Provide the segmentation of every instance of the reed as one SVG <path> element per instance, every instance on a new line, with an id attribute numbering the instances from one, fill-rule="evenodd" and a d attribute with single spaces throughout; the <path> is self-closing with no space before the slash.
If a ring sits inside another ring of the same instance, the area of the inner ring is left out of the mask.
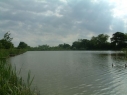
<path id="1" fill-rule="evenodd" d="M 7 58 L 9 56 L 9 52 L 8 51 L 4 49 L 0 49 L 0 58 Z"/>
<path id="2" fill-rule="evenodd" d="M 32 73 L 28 72 L 27 82 L 25 83 L 22 77 L 19 77 L 16 72 L 16 68 L 14 69 L 11 64 L 6 61 L 6 58 L 3 58 L 4 55 L 4 57 L 8 55 L 9 54 L 7 51 L 7 54 L 3 54 L 1 55 L 0 64 L 0 95 L 39 95 L 39 93 L 35 92 L 35 88 L 34 90 L 31 90 L 31 85 L 33 81 L 34 77 L 32 78 L 31 79 L 31 74 Z"/>

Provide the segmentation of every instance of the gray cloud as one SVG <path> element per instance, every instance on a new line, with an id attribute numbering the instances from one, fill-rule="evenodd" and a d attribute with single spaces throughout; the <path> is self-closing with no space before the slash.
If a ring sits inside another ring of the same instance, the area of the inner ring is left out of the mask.
<path id="1" fill-rule="evenodd" d="M 71 44 L 74 41 L 81 38 L 85 38 L 90 39 L 93 35 L 97 35 L 101 33 L 106 33 L 110 32 L 123 31 L 123 20 L 118 19 L 113 17 L 113 13 L 111 10 L 115 7 L 110 5 L 107 1 L 108 0 L 98 0 L 98 2 L 91 2 L 94 0 L 1 0 L 0 3 L 0 38 L 8 31 L 10 31 L 13 37 L 13 41 L 16 47 L 20 41 L 24 41 L 25 42 L 31 46 L 36 46 L 41 44 L 56 45 L 60 44 L 61 43 L 67 43 Z"/>

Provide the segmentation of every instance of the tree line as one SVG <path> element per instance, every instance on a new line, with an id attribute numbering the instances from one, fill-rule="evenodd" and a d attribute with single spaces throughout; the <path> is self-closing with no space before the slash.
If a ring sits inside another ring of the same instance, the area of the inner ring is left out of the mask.
<path id="1" fill-rule="evenodd" d="M 4 36 L 0 41 L 0 49 L 15 49 L 13 48 L 18 49 L 27 49 L 29 46 L 24 42 L 20 42 L 18 46 L 19 47 L 14 47 L 14 43 L 13 45 L 12 40 L 13 38 L 10 37 L 11 33 L 8 32 L 4 34 Z"/>
<path id="2" fill-rule="evenodd" d="M 4 37 L 0 40 L 0 49 L 7 49 L 14 48 L 21 49 L 25 49 L 33 51 L 34 51 L 38 50 L 36 51 L 51 50 L 121 50 L 122 48 L 126 48 L 127 46 L 127 34 L 121 32 L 117 32 L 111 35 L 113 36 L 110 38 L 110 42 L 108 41 L 109 37 L 107 34 L 100 34 L 97 36 L 90 37 L 92 38 L 90 40 L 86 39 L 78 39 L 78 40 L 73 42 L 72 45 L 66 44 L 68 43 L 59 44 L 58 46 L 54 46 L 52 47 L 46 44 L 47 45 L 39 45 L 36 47 L 32 47 L 28 46 L 25 42 L 20 42 L 18 46 L 16 47 L 14 47 L 14 43 L 13 45 L 12 40 L 13 38 L 10 37 L 10 33 L 9 32 L 5 33 Z"/>
<path id="3" fill-rule="evenodd" d="M 110 39 L 110 42 L 108 42 L 109 36 L 106 34 L 100 34 L 97 36 L 95 37 L 94 35 L 90 40 L 86 39 L 80 39 L 77 41 L 73 42 L 71 49 L 72 47 L 72 49 L 81 50 L 121 50 L 122 48 L 126 48 L 127 44 L 127 34 L 125 34 L 121 32 L 117 32 L 115 33 L 114 33 Z"/>
<path id="4" fill-rule="evenodd" d="M 86 39 L 78 39 L 78 40 L 73 42 L 72 45 L 66 44 L 68 43 L 60 44 L 57 46 L 51 47 L 48 45 L 40 45 L 37 47 L 30 47 L 30 50 L 41 50 L 39 51 L 44 50 L 120 50 L 127 47 L 127 34 L 121 32 L 117 32 L 111 35 L 113 36 L 110 38 L 110 42 L 108 41 L 109 37 L 107 34 L 100 34 L 97 36 L 90 37 L 92 38 L 90 40 Z"/>

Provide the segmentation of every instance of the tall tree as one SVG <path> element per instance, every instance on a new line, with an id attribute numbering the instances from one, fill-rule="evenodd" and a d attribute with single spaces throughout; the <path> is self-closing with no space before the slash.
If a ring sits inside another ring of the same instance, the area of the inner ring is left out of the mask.
<path id="1" fill-rule="evenodd" d="M 10 33 L 8 32 L 4 34 L 4 38 L 0 40 L 0 44 L 1 48 L 5 49 L 9 49 L 14 47 L 13 43 L 11 42 L 13 38 L 10 37 Z"/>
<path id="2" fill-rule="evenodd" d="M 98 48 L 102 50 L 104 49 L 108 49 L 108 40 L 109 36 L 106 34 L 100 34 L 97 36 L 98 44 Z"/>
<path id="3" fill-rule="evenodd" d="M 58 48 L 59 47 L 61 49 L 70 49 L 71 46 L 69 44 L 63 43 L 65 44 L 59 44 Z"/>
<path id="4" fill-rule="evenodd" d="M 121 32 L 117 32 L 113 34 L 111 40 L 110 38 L 111 42 L 112 49 L 121 49 L 127 46 L 127 42 L 126 44 L 127 38 L 125 34 Z"/>
<path id="5" fill-rule="evenodd" d="M 109 36 L 106 34 L 99 34 L 97 37 L 93 36 L 90 41 L 91 43 L 91 49 L 103 50 L 106 49 L 104 50 L 108 49 L 108 43 L 109 45 L 108 40 Z"/>
<path id="6" fill-rule="evenodd" d="M 90 41 L 90 45 L 92 46 L 89 48 L 93 50 L 98 48 L 98 41 L 97 37 L 93 36 Z"/>
<path id="7" fill-rule="evenodd" d="M 18 49 L 24 49 L 28 47 L 28 45 L 24 42 L 20 42 L 18 46 Z"/>
<path id="8" fill-rule="evenodd" d="M 80 49 L 85 50 L 91 49 L 90 48 L 90 41 L 86 39 L 81 39 L 80 45 Z"/>
<path id="9" fill-rule="evenodd" d="M 73 49 L 76 50 L 74 49 L 79 50 L 81 47 L 81 42 L 80 41 L 76 41 L 72 43 L 72 49 Z"/>
<path id="10" fill-rule="evenodd" d="M 2 38 L 8 42 L 11 42 L 13 38 L 10 38 L 10 33 L 8 32 L 4 34 L 4 38 Z"/>
<path id="11" fill-rule="evenodd" d="M 36 48 L 39 50 L 49 50 L 50 49 L 49 45 L 45 44 L 47 45 L 40 45 Z"/>

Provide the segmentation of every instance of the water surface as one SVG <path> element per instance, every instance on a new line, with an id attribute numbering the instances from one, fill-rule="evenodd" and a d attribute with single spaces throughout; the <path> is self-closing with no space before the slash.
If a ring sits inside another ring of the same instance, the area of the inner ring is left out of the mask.
<path id="1" fill-rule="evenodd" d="M 127 62 L 123 57 L 124 56 L 119 56 L 112 51 L 30 51 L 23 54 L 10 58 L 10 61 L 13 65 L 14 63 L 19 71 L 20 67 L 22 69 L 22 73 L 21 74 L 24 78 L 25 79 L 29 70 L 31 71 L 33 76 L 35 75 L 35 79 L 34 80 L 33 85 L 38 87 L 41 91 L 41 95 L 127 95 L 127 89 L 126 91 L 127 85 L 127 68 L 124 67 Z M 114 66 L 112 68 L 112 64 L 113 62 Z"/>

